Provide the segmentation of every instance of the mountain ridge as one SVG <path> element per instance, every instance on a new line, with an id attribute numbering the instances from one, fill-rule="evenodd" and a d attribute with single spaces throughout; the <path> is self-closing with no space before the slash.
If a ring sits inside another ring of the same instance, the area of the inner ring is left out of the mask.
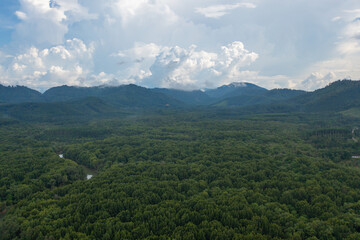
<path id="1" fill-rule="evenodd" d="M 150 89 L 132 84 L 117 86 L 80 87 L 63 85 L 49 89 L 42 94 L 32 89 L 20 86 L 12 87 L 6 87 L 0 84 L 0 113 L 5 116 L 21 117 L 21 113 L 32 114 L 26 108 L 33 108 L 41 114 L 47 113 L 57 115 L 51 108 L 57 109 L 64 114 L 74 115 L 79 114 L 99 115 L 117 111 L 121 109 L 156 109 L 177 108 L 182 109 L 196 107 L 219 108 L 246 108 L 246 113 L 251 113 L 251 109 L 257 109 L 253 113 L 264 111 L 320 112 L 338 112 L 345 111 L 351 108 L 360 108 L 360 81 L 344 80 L 339 80 L 323 88 L 311 92 L 289 89 L 275 89 L 269 90 L 250 83 L 243 82 L 224 85 L 214 89 L 204 90 L 186 91 L 173 89 L 157 88 Z M 85 100 L 86 104 L 80 102 Z"/>

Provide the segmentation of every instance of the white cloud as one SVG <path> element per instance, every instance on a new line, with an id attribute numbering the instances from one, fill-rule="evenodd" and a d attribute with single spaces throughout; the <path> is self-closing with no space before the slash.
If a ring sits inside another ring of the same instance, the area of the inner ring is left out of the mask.
<path id="1" fill-rule="evenodd" d="M 343 31 L 342 32 L 341 36 L 341 40 L 338 44 L 338 45 L 337 49 L 340 54 L 346 55 L 350 55 L 358 53 L 360 53 L 360 17 L 359 19 L 360 13 L 360 8 L 359 10 L 355 12 L 359 15 L 353 15 L 353 12 L 349 12 L 350 18 L 349 20 L 349 16 L 347 17 L 348 21 L 347 25 Z"/>
<path id="2" fill-rule="evenodd" d="M 200 51 L 194 44 L 188 48 L 161 46 L 154 43 L 147 44 L 141 43 L 136 43 L 134 47 L 111 55 L 119 61 L 121 70 L 116 75 L 119 83 L 131 82 L 151 87 L 163 87 L 183 89 L 195 89 L 213 87 L 230 82 L 243 80 L 244 73 L 248 72 L 244 69 L 258 58 L 258 54 L 248 51 L 241 42 L 236 41 L 226 46 L 222 46 L 217 52 Z"/>
<path id="3" fill-rule="evenodd" d="M 324 75 L 323 74 L 318 72 L 314 72 L 303 81 L 295 87 L 302 89 L 309 90 L 311 90 L 310 91 L 325 87 L 326 86 L 330 84 L 332 82 L 338 80 L 338 79 L 335 73 L 333 72 L 329 72 L 328 74 Z"/>
<path id="4" fill-rule="evenodd" d="M 112 54 L 112 57 L 115 58 L 118 63 L 119 70 L 116 75 L 116 77 L 118 84 L 133 83 L 140 83 L 142 79 L 151 75 L 150 68 L 153 63 L 158 55 L 167 48 L 153 43 L 146 44 L 144 43 L 135 43 L 133 48 L 126 50 L 121 51 L 115 54 Z"/>
<path id="5" fill-rule="evenodd" d="M 20 11 L 16 11 L 15 14 L 20 20 L 26 20 L 27 18 L 27 17 L 26 13 Z"/>
<path id="6" fill-rule="evenodd" d="M 167 1 L 157 0 L 116 0 L 113 4 L 113 10 L 116 16 L 120 16 L 121 20 L 123 26 L 127 25 L 131 21 L 135 20 L 140 15 L 152 16 L 148 13 L 152 13 L 153 17 L 161 16 L 166 17 L 168 24 L 177 20 L 177 16 L 176 15 L 167 4 Z"/>
<path id="7" fill-rule="evenodd" d="M 339 16 L 335 16 L 337 17 L 333 17 L 332 20 L 334 22 L 339 21 L 343 18 Z"/>
<path id="8" fill-rule="evenodd" d="M 200 14 L 208 18 L 219 18 L 230 13 L 230 11 L 239 8 L 256 8 L 256 5 L 252 3 L 238 3 L 236 4 L 214 5 L 203 8 L 196 8 L 195 11 Z"/>
<path id="9" fill-rule="evenodd" d="M 132 59 L 134 60 L 144 58 L 154 58 L 158 55 L 162 48 L 162 47 L 157 45 L 154 43 L 147 44 L 143 43 L 135 43 L 134 46 L 135 44 L 134 48 L 127 50 L 123 51 L 119 51 L 115 56 L 123 57 L 127 57 Z"/>
<path id="10" fill-rule="evenodd" d="M 1 22 L 14 29 L 11 44 L 1 46 L 0 53 L 1 83 L 23 84 L 42 88 L 59 84 L 91 85 L 132 83 L 151 86 L 166 86 L 187 89 L 213 87 L 234 81 L 249 81 L 268 88 L 277 87 L 307 87 L 300 84 L 312 73 L 318 73 L 318 79 L 332 71 L 339 79 L 350 76 L 355 79 L 360 77 L 360 59 L 359 28 L 360 6 L 358 2 L 353 0 L 340 1 L 336 0 L 300 1 L 289 2 L 278 0 L 261 1 L 257 0 L 210 0 L 109 0 L 105 1 L 91 0 L 19 0 L 20 7 L 13 12 L 12 17 L 16 16 L 18 22 Z M 242 44 L 235 41 L 240 41 L 255 53 L 247 51 Z M 256 52 L 262 57 L 258 61 Z M 82 39 L 78 43 L 74 38 Z"/>
<path id="11" fill-rule="evenodd" d="M 360 16 L 360 9 L 350 10 L 344 11 L 342 16 L 340 17 L 345 25 L 339 33 L 339 39 L 333 50 L 333 56 L 325 60 L 314 63 L 307 69 L 303 72 L 314 72 L 297 86 L 300 88 L 311 90 L 326 86 L 331 82 L 341 79 L 353 79 L 358 80 L 360 76 L 360 21 L 358 17 Z"/>
<path id="12" fill-rule="evenodd" d="M 156 58 L 155 62 L 150 67 L 151 76 L 143 79 L 142 84 L 149 86 L 157 86 L 169 88 L 188 89 L 186 90 L 212 87 L 231 82 L 244 80 L 242 78 L 245 70 L 244 68 L 252 63 L 258 58 L 258 54 L 246 50 L 241 42 L 234 42 L 221 48 L 219 52 L 215 52 L 197 51 L 197 47 L 193 45 L 187 49 L 176 47 L 164 47 Z"/>
<path id="13" fill-rule="evenodd" d="M 83 20 L 93 19 L 97 16 L 88 13 L 86 9 L 78 3 L 78 0 L 65 0 L 51 1 L 51 2 L 44 0 L 19 0 L 20 4 L 20 10 L 15 12 L 16 16 L 22 21 L 14 27 L 16 28 L 15 38 L 18 42 L 34 44 L 40 44 L 44 43 L 49 44 L 62 44 L 65 35 L 68 31 L 68 26 L 73 23 Z"/>
<path id="14" fill-rule="evenodd" d="M 298 79 L 290 78 L 291 77 L 285 75 L 281 75 L 265 76 L 256 71 L 243 71 L 239 74 L 238 78 L 241 81 L 252 83 L 268 89 L 279 88 L 298 88 L 297 82 L 299 81 Z M 227 82 L 230 83 L 231 81 Z"/>
<path id="15" fill-rule="evenodd" d="M 18 84 L 30 86 L 39 89 L 43 89 L 64 84 L 75 85 L 81 84 L 80 79 L 88 75 L 92 67 L 92 57 L 94 49 L 93 46 L 86 46 L 80 39 L 73 39 L 71 40 L 67 40 L 64 45 L 59 45 L 48 49 L 46 48 L 41 50 L 35 47 L 31 47 L 24 53 L 15 56 L 3 71 L 4 76 L 6 76 L 7 84 L 16 85 Z"/>

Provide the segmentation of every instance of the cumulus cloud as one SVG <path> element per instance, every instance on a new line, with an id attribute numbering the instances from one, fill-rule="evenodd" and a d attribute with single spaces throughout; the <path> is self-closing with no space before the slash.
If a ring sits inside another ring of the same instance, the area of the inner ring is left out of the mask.
<path id="1" fill-rule="evenodd" d="M 316 73 L 313 82 L 323 78 L 331 71 L 340 79 L 349 76 L 360 78 L 359 64 L 360 60 L 359 29 L 360 5 L 353 0 L 338 1 L 320 0 L 315 3 L 308 1 L 297 1 L 290 4 L 276 0 L 260 1 L 233 0 L 227 1 L 209 0 L 109 0 L 105 1 L 91 0 L 19 0 L 19 9 L 13 9 L 12 17 L 17 19 L 12 22 L 12 43 L 7 45 L 5 38 L 0 54 L 0 82 L 10 84 L 20 84 L 40 88 L 64 84 L 73 84 L 86 86 L 108 84 L 112 85 L 132 83 L 154 87 L 169 87 L 185 89 L 196 89 L 217 86 L 235 81 L 249 81 L 268 88 L 297 86 L 308 88 L 303 80 L 309 78 L 309 73 Z M 230 14 L 242 8 L 247 10 L 238 14 Z M 81 42 L 87 51 L 82 50 Z M 253 51 L 246 50 L 242 42 L 245 46 Z M 257 61 L 258 54 L 262 57 Z M 71 43 L 76 44 L 72 49 Z"/>
<path id="2" fill-rule="evenodd" d="M 196 8 L 195 11 L 200 14 L 208 18 L 219 18 L 230 13 L 230 11 L 239 8 L 256 8 L 256 5 L 252 3 L 238 3 L 236 4 L 214 5 L 203 8 Z"/>
<path id="3" fill-rule="evenodd" d="M 154 44 L 136 43 L 133 48 L 113 54 L 112 58 L 122 62 L 117 73 L 109 73 L 101 72 L 97 74 L 92 71 L 93 54 L 95 49 L 92 45 L 87 46 L 83 41 L 75 38 L 66 41 L 64 45 L 59 45 L 49 48 L 39 49 L 31 46 L 26 52 L 13 56 L 3 71 L 11 85 L 22 84 L 43 90 L 50 87 L 64 84 L 88 86 L 99 85 L 115 85 L 133 83 L 154 87 L 156 86 L 183 89 L 196 89 L 215 86 L 226 83 L 243 80 L 242 78 L 248 74 L 244 68 L 252 63 L 258 58 L 258 54 L 248 51 L 241 42 L 234 42 L 222 47 L 216 52 L 199 51 L 194 45 L 188 48 L 161 46 Z"/>
<path id="4" fill-rule="evenodd" d="M 341 33 L 341 37 L 337 47 L 337 49 L 340 54 L 347 55 L 351 55 L 355 54 L 360 53 L 360 9 L 356 9 L 358 10 L 346 11 L 347 14 L 345 18 L 347 22 L 347 24 L 343 31 Z"/>
<path id="5" fill-rule="evenodd" d="M 305 71 L 313 73 L 297 85 L 300 88 L 312 90 L 325 86 L 334 81 L 341 79 L 352 79 L 350 78 L 358 79 L 360 76 L 360 22 L 359 18 L 360 14 L 360 9 L 345 10 L 342 15 L 336 18 L 336 20 L 341 20 L 344 25 L 343 29 L 339 33 L 339 40 L 335 43 L 335 47 L 333 50 L 333 57 L 315 63 Z"/>
<path id="6" fill-rule="evenodd" d="M 149 69 L 151 75 L 143 79 L 142 84 L 152 87 L 157 86 L 169 88 L 185 89 L 187 90 L 218 86 L 218 85 L 231 82 L 245 80 L 241 78 L 245 70 L 244 68 L 252 63 L 258 58 L 258 54 L 248 51 L 241 42 L 234 42 L 226 46 L 222 46 L 218 52 L 214 52 L 198 51 L 196 46 L 191 46 L 187 49 L 178 47 L 163 47 L 156 58 L 154 62 Z"/>
<path id="7" fill-rule="evenodd" d="M 318 72 L 314 72 L 303 81 L 299 84 L 297 85 L 297 89 L 298 88 L 311 91 L 314 90 L 321 88 L 322 88 L 328 85 L 332 82 L 338 80 L 338 79 L 335 73 L 333 72 L 329 72 L 328 74 L 324 75 L 323 74 Z"/>
<path id="8" fill-rule="evenodd" d="M 121 51 L 111 55 L 117 60 L 119 70 L 117 72 L 116 77 L 118 84 L 133 83 L 139 83 L 145 78 L 151 75 L 150 68 L 153 63 L 158 55 L 166 48 L 158 45 L 154 43 L 144 44 L 146 43 L 135 43 L 133 48 Z"/>
<path id="9" fill-rule="evenodd" d="M 150 12 L 154 14 L 153 16 L 164 16 L 167 18 L 167 22 L 171 22 L 176 21 L 177 17 L 176 15 L 166 3 L 166 1 L 162 1 L 158 0 L 157 1 L 149 0 L 118 0 L 113 2 L 113 11 L 115 12 L 115 16 L 119 16 L 121 18 L 123 26 L 127 24 L 139 15 L 143 15 Z"/>
<path id="10" fill-rule="evenodd" d="M 30 86 L 39 89 L 43 89 L 64 84 L 75 85 L 80 85 L 79 79 L 83 78 L 91 71 L 92 63 L 92 55 L 94 50 L 94 46 L 86 46 L 81 40 L 74 38 L 74 39 L 66 41 L 64 45 L 58 45 L 50 48 L 40 49 L 33 47 L 29 48 L 26 52 L 17 55 L 13 57 L 7 66 L 3 67 L 3 73 L 7 80 L 5 83 L 13 85 L 17 84 Z"/>
<path id="11" fill-rule="evenodd" d="M 73 23 L 84 20 L 94 19 L 97 15 L 89 14 L 86 8 L 79 4 L 77 0 L 60 0 L 56 1 L 36 0 L 19 0 L 20 6 L 20 10 L 15 12 L 15 15 L 22 21 L 16 25 L 15 30 L 16 28 L 15 37 L 16 41 L 24 41 L 21 43 L 42 44 L 44 43 L 49 44 L 59 44 L 63 43 L 65 34 L 68 32 L 68 26 Z"/>

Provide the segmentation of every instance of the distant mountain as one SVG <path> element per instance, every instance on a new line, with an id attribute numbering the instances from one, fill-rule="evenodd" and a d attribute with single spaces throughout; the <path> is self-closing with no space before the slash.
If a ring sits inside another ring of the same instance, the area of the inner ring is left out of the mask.
<path id="1" fill-rule="evenodd" d="M 0 102 L 7 103 L 12 103 L 33 102 L 41 102 L 43 101 L 41 93 L 35 90 L 22 86 L 14 86 L 16 87 L 10 86 L 4 86 L 0 84 Z"/>
<path id="2" fill-rule="evenodd" d="M 253 95 L 249 94 L 245 94 L 238 96 L 226 98 L 214 104 L 214 106 L 223 107 L 243 106 L 260 105 L 279 103 L 286 100 L 302 95 L 307 92 L 299 90 L 281 89 L 272 89 L 274 90 L 260 92 L 256 92 Z"/>
<path id="3" fill-rule="evenodd" d="M 316 90 L 317 91 L 307 93 L 298 97 L 292 99 L 287 104 L 297 104 L 298 108 L 304 111 L 318 112 L 331 111 L 340 111 L 345 110 L 356 107 L 360 107 L 360 81 L 344 80 L 340 80 L 335 82 L 324 88 Z"/>
<path id="4" fill-rule="evenodd" d="M 204 92 L 199 90 L 189 91 L 180 90 L 172 89 L 158 88 L 154 88 L 156 89 L 152 89 L 152 91 L 165 94 L 166 95 L 189 105 L 206 105 L 211 103 L 214 102 L 214 99 L 210 97 Z"/>
<path id="5" fill-rule="evenodd" d="M 66 104 L 69 104 L 77 113 L 82 114 L 86 113 L 95 114 L 99 114 L 113 112 L 117 112 L 117 109 L 109 105 L 102 100 L 96 97 L 89 97 L 78 100 L 66 102 Z"/>
<path id="6" fill-rule="evenodd" d="M 162 93 L 153 92 L 149 89 L 132 84 L 126 85 L 118 87 L 114 87 L 104 88 L 100 98 L 105 100 L 107 102 L 120 107 L 161 107 L 159 108 L 166 107 L 178 107 L 183 105 L 183 103 Z"/>
<path id="7" fill-rule="evenodd" d="M 168 96 L 178 100 L 191 106 L 210 105 L 220 101 L 220 100 L 225 99 L 232 97 L 235 97 L 249 95 L 261 95 L 267 92 L 267 90 L 258 86 L 254 84 L 242 82 L 232 83 L 228 85 L 224 85 L 215 89 L 209 89 L 204 91 L 196 90 L 192 91 L 188 91 L 172 89 L 158 88 L 152 89 L 152 91 L 162 93 Z"/>
<path id="8" fill-rule="evenodd" d="M 217 102 L 214 106 L 221 107 L 241 107 L 258 106 L 257 109 L 263 109 L 278 106 L 287 111 L 290 109 L 294 112 L 336 112 L 345 111 L 349 109 L 360 109 L 360 81 L 343 80 L 339 80 L 324 88 L 311 92 L 307 92 L 295 90 L 283 89 L 275 89 L 261 93 L 249 94 L 245 94 L 234 97 L 225 98 Z M 246 108 L 249 109 L 256 109 L 254 108 Z"/>
<path id="9" fill-rule="evenodd" d="M 80 99 L 88 97 L 97 97 L 101 95 L 101 90 L 103 90 L 99 87 L 81 87 L 62 85 L 64 86 L 55 87 L 51 88 L 44 92 L 43 96 L 46 101 L 49 102 L 60 102 L 73 100 Z"/>
<path id="10" fill-rule="evenodd" d="M 54 116 L 59 113 L 73 115 L 80 114 L 96 114 L 104 112 L 112 112 L 116 109 L 123 108 L 144 108 L 148 109 L 157 108 L 202 106 L 231 107 L 246 107 L 247 112 L 255 108 L 258 113 L 262 109 L 270 109 L 274 111 L 281 109 L 288 111 L 318 112 L 331 111 L 336 112 L 345 111 L 352 108 L 360 108 L 360 81 L 342 80 L 333 83 L 326 87 L 313 92 L 285 89 L 277 89 L 269 90 L 250 83 L 235 83 L 204 91 L 187 91 L 157 88 L 149 89 L 131 84 L 114 87 L 79 87 L 63 86 L 51 88 L 43 94 L 29 88 L 20 86 L 12 87 L 7 87 L 0 85 L 0 110 L 3 116 L 16 115 L 20 118 L 22 114 L 41 114 L 46 111 Z"/>
<path id="11" fill-rule="evenodd" d="M 28 103 L 10 104 L 6 104 L 0 105 L 0 116 L 2 115 L 21 120 L 41 120 L 55 121 L 57 120 L 82 117 L 89 118 L 89 117 L 98 115 L 119 112 L 116 108 L 110 106 L 101 100 L 97 98 L 93 97 L 89 97 L 79 100 L 66 102 L 44 103 Z"/>
<path id="12" fill-rule="evenodd" d="M 129 85 L 124 85 L 116 87 L 73 87 L 67 86 L 55 87 L 48 90 L 43 94 L 44 98 L 49 102 L 55 102 L 75 100 L 81 99 L 87 97 L 96 97 L 111 105 L 119 107 L 156 107 L 181 106 L 182 104 L 181 102 L 162 93 L 153 92 L 149 89 L 135 85 L 131 84 Z"/>
<path id="13" fill-rule="evenodd" d="M 304 94 L 308 92 L 302 90 L 284 89 L 273 89 L 265 93 L 265 96 L 279 100 L 285 100 L 303 95 Z"/>
<path id="14" fill-rule="evenodd" d="M 259 95 L 269 90 L 258 86 L 254 84 L 243 82 L 235 82 L 237 83 L 232 83 L 228 85 L 224 85 L 215 89 L 205 90 L 206 93 L 209 97 L 217 99 L 221 99 L 238 96 L 245 95 Z"/>

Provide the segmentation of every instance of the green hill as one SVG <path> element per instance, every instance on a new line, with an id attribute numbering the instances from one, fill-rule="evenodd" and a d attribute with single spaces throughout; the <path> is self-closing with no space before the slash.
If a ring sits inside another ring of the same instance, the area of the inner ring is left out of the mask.
<path id="1" fill-rule="evenodd" d="M 149 108 L 156 107 L 181 106 L 182 103 L 162 93 L 153 92 L 149 89 L 131 84 L 129 85 L 124 85 L 116 87 L 73 87 L 67 86 L 55 87 L 50 89 L 44 93 L 44 98 L 49 102 L 56 102 L 74 100 L 78 100 L 87 97 L 96 97 L 111 105 L 118 107 L 145 107 Z"/>
<path id="2" fill-rule="evenodd" d="M 296 104 L 301 111 L 318 112 L 341 111 L 360 106 L 360 81 L 340 80 L 333 83 L 326 87 L 297 97 L 291 100 L 288 104 Z"/>
<path id="3" fill-rule="evenodd" d="M 177 100 L 185 103 L 189 105 L 207 105 L 215 101 L 214 100 L 214 99 L 209 96 L 203 91 L 198 90 L 192 91 L 188 91 L 172 89 L 158 88 L 152 89 L 153 93 L 154 92 L 162 93 Z"/>
<path id="4" fill-rule="evenodd" d="M 41 93 L 35 90 L 22 86 L 4 86 L 0 84 L 0 102 L 7 103 L 11 103 L 32 102 L 41 102 L 43 101 Z"/>
<path id="5" fill-rule="evenodd" d="M 224 99 L 214 104 L 214 106 L 223 107 L 247 106 L 260 105 L 266 105 L 270 104 L 281 103 L 289 99 L 305 94 L 305 91 L 298 90 L 284 89 L 272 89 L 274 90 L 266 91 L 261 93 L 257 93 L 252 95 L 248 94 L 227 98 Z"/>
<path id="6" fill-rule="evenodd" d="M 89 97 L 84 99 L 73 101 L 64 102 L 48 103 L 30 103 L 10 104 L 0 105 L 0 115 L 1 115 L 20 120 L 31 121 L 60 121 L 70 119 L 77 120 L 81 118 L 87 119 L 93 117 L 98 117 L 102 115 L 119 112 L 118 110 L 99 99 L 94 97 Z"/>

